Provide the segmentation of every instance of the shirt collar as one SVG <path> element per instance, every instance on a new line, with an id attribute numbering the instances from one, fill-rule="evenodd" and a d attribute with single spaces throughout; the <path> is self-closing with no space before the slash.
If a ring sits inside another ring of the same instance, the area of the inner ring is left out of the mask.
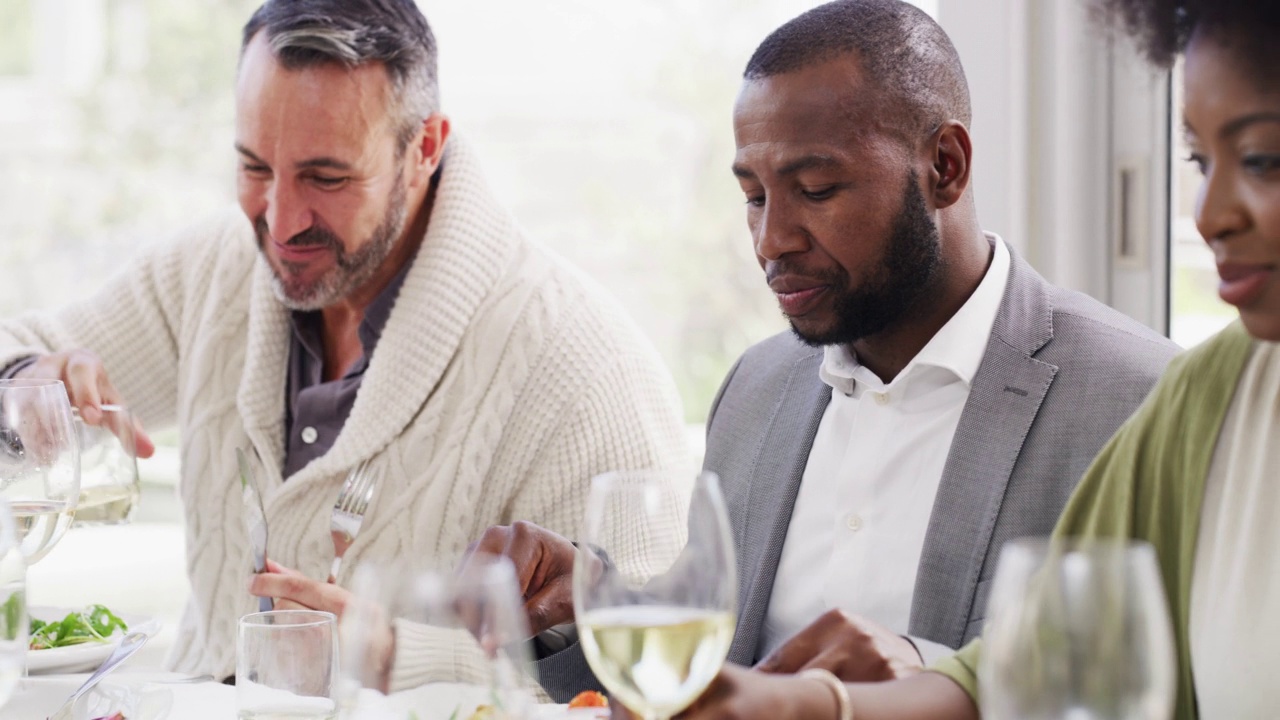
<path id="1" fill-rule="evenodd" d="M 363 359 L 353 367 L 353 371 L 362 371 L 378 342 L 400 291 L 416 256 L 410 258 L 386 286 L 367 307 L 357 331 L 362 347 Z M 318 368 L 324 364 L 321 312 L 296 310 L 290 312 L 290 323 L 294 337 L 316 363 Z"/>
<path id="2" fill-rule="evenodd" d="M 366 309 L 358 332 L 366 358 L 370 357 L 391 314 L 400 290 L 416 257 L 416 252 L 404 265 Z"/>
<path id="3" fill-rule="evenodd" d="M 1010 270 L 1011 256 L 1002 239 L 994 233 L 984 233 L 993 248 L 992 260 L 980 284 L 957 312 L 933 337 L 888 386 L 911 375 L 915 368 L 928 366 L 946 370 L 969 387 L 982 361 L 1004 294 Z M 834 389 L 847 395 L 853 395 L 856 384 L 861 383 L 879 389 L 887 386 L 877 376 L 858 362 L 855 354 L 847 345 L 824 346 L 824 359 L 818 373 L 822 381 Z"/>

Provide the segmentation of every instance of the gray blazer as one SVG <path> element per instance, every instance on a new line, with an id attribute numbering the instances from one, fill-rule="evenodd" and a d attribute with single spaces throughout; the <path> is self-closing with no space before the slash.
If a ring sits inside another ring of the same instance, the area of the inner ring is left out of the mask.
<path id="1" fill-rule="evenodd" d="M 1121 423 L 1137 408 L 1178 348 L 1171 341 L 1087 296 L 1050 285 L 1014 253 L 1006 289 L 985 354 L 957 428 L 936 497 L 917 576 L 909 632 L 914 637 L 956 649 L 980 633 L 995 563 L 1004 541 L 1021 536 L 1048 534 L 1082 473 Z M 760 636 L 791 515 L 812 443 L 831 394 L 818 375 L 823 353 L 785 332 L 753 346 L 741 357 L 725 381 L 710 413 L 704 468 L 718 473 L 725 493 L 737 551 L 739 621 L 728 659 L 746 666 L 758 661 Z M 537 662 L 542 684 L 561 703 L 582 689 L 599 688 L 577 644 Z"/>
<path id="2" fill-rule="evenodd" d="M 1015 253 L 993 331 L 954 436 L 932 512 L 919 565 L 908 634 L 955 649 L 980 634 L 991 580 L 1001 545 L 1015 537 L 1048 534 L 1079 478 L 1119 425 L 1137 408 L 1178 348 L 1171 341 L 1085 295 L 1051 286 Z M 832 390 L 818 378 L 823 351 L 805 345 L 786 332 L 750 348 L 732 369 L 714 405 L 708 424 L 705 468 L 720 475 L 735 537 L 739 583 L 739 621 L 729 660 L 748 666 L 758 660 L 760 638 L 782 549 L 808 455 Z"/>

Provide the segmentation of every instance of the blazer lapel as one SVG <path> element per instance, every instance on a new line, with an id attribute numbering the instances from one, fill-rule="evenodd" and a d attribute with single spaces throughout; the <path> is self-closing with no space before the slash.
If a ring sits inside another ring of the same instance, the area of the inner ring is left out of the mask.
<path id="1" fill-rule="evenodd" d="M 819 379 L 818 372 L 822 357 L 822 353 L 814 353 L 796 362 L 770 421 L 752 471 L 745 520 L 739 534 L 739 621 L 729 657 L 733 662 L 753 664 L 782 550 L 810 450 L 826 407 L 830 399 L 830 388 Z"/>
<path id="2" fill-rule="evenodd" d="M 1012 472 L 1027 435 L 1056 374 L 1057 367 L 1037 360 L 1032 356 L 1053 338 L 1052 315 L 1047 283 L 1015 253 L 1012 258 L 1010 276 L 987 349 L 975 378 L 948 455 L 932 512 L 917 575 L 909 633 L 959 648 L 972 613 L 977 584 L 988 553 L 996 520 Z"/>

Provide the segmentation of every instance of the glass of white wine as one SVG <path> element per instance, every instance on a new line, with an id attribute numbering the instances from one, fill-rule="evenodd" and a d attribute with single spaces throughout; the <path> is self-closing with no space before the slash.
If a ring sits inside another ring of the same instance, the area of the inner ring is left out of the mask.
<path id="1" fill-rule="evenodd" d="M 1153 548 L 1149 544 L 1120 540 L 1084 541 L 1019 540 L 1003 546 L 989 602 L 979 673 L 984 718 L 996 720 L 1080 719 L 1085 720 L 1166 720 L 1172 716 L 1176 684 L 1174 647 L 1169 614 Z"/>
<path id="2" fill-rule="evenodd" d="M 24 660 L 28 644 L 28 621 L 25 598 L 25 561 L 19 548 L 12 518 L 5 502 L 0 499 L 0 710 L 15 692 L 24 670 Z"/>
<path id="3" fill-rule="evenodd" d="M 14 519 L 20 548 L 28 564 L 34 563 L 46 555 L 61 538 L 70 524 L 79 499 L 80 481 L 80 455 L 74 420 L 65 387 L 59 380 L 0 380 L 0 497 L 7 501 Z"/>
<path id="4" fill-rule="evenodd" d="M 131 412 L 122 405 L 106 404 L 101 406 L 103 420 L 99 425 L 89 425 L 76 415 L 77 434 L 80 442 L 81 466 L 81 485 L 79 502 L 74 517 L 74 526 L 125 524 L 130 521 L 140 496 L 140 485 L 136 453 L 135 426 Z"/>
<path id="5" fill-rule="evenodd" d="M 717 476 L 705 472 L 697 478 L 688 501 L 678 490 L 681 485 L 662 472 L 612 472 L 593 478 L 574 573 L 575 614 L 584 653 L 595 675 L 615 699 L 646 720 L 666 720 L 687 708 L 708 686 L 724 664 L 736 625 L 736 578 L 733 542 Z"/>

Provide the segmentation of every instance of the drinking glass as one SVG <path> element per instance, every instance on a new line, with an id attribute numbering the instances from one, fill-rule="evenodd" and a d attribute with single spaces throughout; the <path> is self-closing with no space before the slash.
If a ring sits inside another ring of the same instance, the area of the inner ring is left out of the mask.
<path id="1" fill-rule="evenodd" d="M 98 425 L 90 425 L 76 416 L 77 436 L 80 443 L 81 471 L 81 488 L 73 526 L 106 525 L 126 524 L 130 521 L 140 496 L 140 488 L 136 452 L 135 428 L 132 413 L 122 405 L 104 404 L 101 408 L 104 420 Z"/>
<path id="2" fill-rule="evenodd" d="M 1152 546 L 1132 541 L 1053 541 L 1019 540 L 1004 545 L 989 601 L 979 672 L 983 717 L 995 720 L 1167 720 L 1172 714 L 1176 685 L 1174 649 L 1169 614 Z"/>
<path id="3" fill-rule="evenodd" d="M 79 448 L 71 408 L 65 388 L 59 380 L 0 380 L 0 497 L 9 503 L 22 553 L 29 565 L 44 557 L 60 539 L 70 524 L 79 497 L 80 481 Z"/>
<path id="4" fill-rule="evenodd" d="M 504 720 L 530 717 L 533 712 L 536 677 L 528 642 L 530 636 L 514 569 L 506 558 L 480 554 L 471 558 L 460 570 L 407 571 L 402 567 L 377 568 L 367 564 L 357 568 L 350 587 L 357 598 L 347 605 L 341 624 L 344 717 L 438 717 L 469 717 L 479 705 L 493 706 Z M 413 668 L 395 668 L 390 635 L 393 626 L 396 646 L 415 658 Z M 359 688 L 397 692 L 391 700 Z"/>
<path id="5" fill-rule="evenodd" d="M 256 613 L 242 617 L 239 623 L 236 677 L 237 712 L 239 720 L 332 720 L 337 717 L 338 640 L 335 616 L 331 613 L 305 610 L 285 610 Z"/>
<path id="6" fill-rule="evenodd" d="M 592 479 L 583 534 L 579 543 L 574 572 L 574 606 L 582 647 L 592 670 L 616 700 L 646 720 L 665 720 L 688 707 L 717 675 L 726 658 L 736 622 L 735 552 L 717 476 L 705 472 L 695 480 L 687 506 L 675 483 L 661 472 L 611 472 Z"/>
<path id="7" fill-rule="evenodd" d="M 18 544 L 13 521 L 6 503 L 0 498 L 0 709 L 4 706 L 15 691 L 24 669 L 24 660 L 28 644 L 28 621 L 25 599 L 25 562 Z"/>

